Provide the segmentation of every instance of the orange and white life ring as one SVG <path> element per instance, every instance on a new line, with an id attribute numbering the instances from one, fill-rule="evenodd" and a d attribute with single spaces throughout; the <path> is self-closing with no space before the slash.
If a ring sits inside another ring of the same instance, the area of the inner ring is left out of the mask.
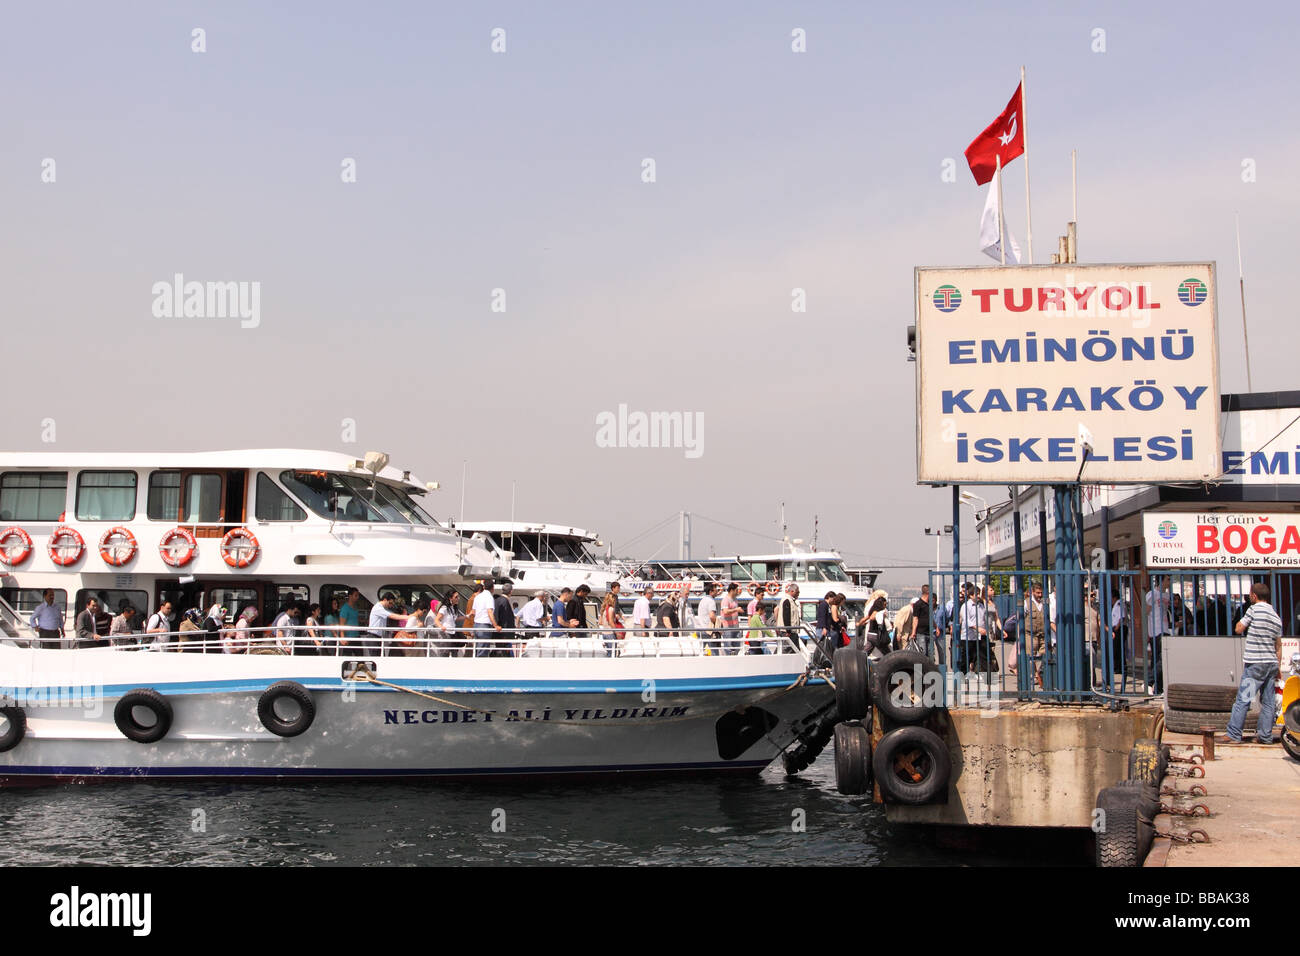
<path id="1" fill-rule="evenodd" d="M 172 567 L 183 567 L 193 560 L 197 552 L 198 545 L 197 540 L 193 533 L 183 527 L 176 527 L 166 533 L 160 541 L 159 548 L 160 555 L 165 563 Z M 176 543 L 178 539 L 183 543 L 183 547 L 178 547 Z"/>
<path id="2" fill-rule="evenodd" d="M 766 589 L 769 596 L 777 596 L 780 592 L 780 584 L 776 581 L 767 582 Z"/>
<path id="3" fill-rule="evenodd" d="M 109 529 L 102 535 L 99 541 L 99 553 L 104 562 L 110 566 L 119 567 L 124 565 L 134 558 L 137 552 L 137 542 L 131 531 L 124 527 L 118 526 Z"/>
<path id="4" fill-rule="evenodd" d="M 23 528 L 16 526 L 10 526 L 0 533 L 0 563 L 10 567 L 14 567 L 23 563 L 32 554 L 33 546 L 31 537 Z"/>
<path id="5" fill-rule="evenodd" d="M 77 562 L 85 551 L 85 543 L 83 537 L 73 528 L 65 526 L 59 526 L 52 532 L 47 546 L 47 550 L 53 563 L 59 566 L 69 566 Z"/>
<path id="6" fill-rule="evenodd" d="M 223 558 L 230 567 L 240 569 L 248 567 L 257 557 L 260 552 L 260 546 L 258 541 L 251 531 L 245 527 L 230 529 L 223 538 L 220 549 Z"/>

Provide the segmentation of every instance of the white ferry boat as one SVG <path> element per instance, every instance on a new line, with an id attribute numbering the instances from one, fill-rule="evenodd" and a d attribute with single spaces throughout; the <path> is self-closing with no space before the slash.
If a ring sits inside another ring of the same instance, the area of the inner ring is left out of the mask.
<path id="1" fill-rule="evenodd" d="M 438 636 L 391 627 L 374 636 L 339 630 L 319 649 L 300 634 L 233 627 L 245 608 L 257 607 L 264 622 L 287 601 L 323 604 L 355 587 L 367 604 L 391 593 L 408 606 L 501 572 L 483 538 L 465 539 L 437 523 L 418 503 L 426 487 L 373 452 L 362 459 L 326 452 L 272 450 L 174 454 L 9 454 L 0 456 L 0 784 L 127 779 L 414 777 L 685 771 L 759 771 L 797 740 L 824 739 L 834 696 L 802 641 L 782 638 L 761 654 L 710 653 L 690 636 L 528 632 L 502 636 L 459 632 Z M 225 607 L 216 635 L 185 633 L 95 636 L 67 647 L 38 639 L 31 616 L 48 588 L 66 635 L 91 596 L 112 612 L 128 604 L 145 620 L 168 598 L 177 609 Z"/>
<path id="2" fill-rule="evenodd" d="M 480 535 L 502 556 L 506 577 L 514 583 L 516 595 L 530 596 L 540 589 L 557 596 L 562 588 L 587 584 L 596 598 L 602 597 L 611 582 L 619 579 L 627 571 L 621 564 L 598 558 L 592 549 L 601 547 L 602 543 L 596 533 L 577 528 L 553 524 L 514 522 L 456 522 L 450 523 L 453 530 L 469 535 Z"/>
<path id="3" fill-rule="evenodd" d="M 740 585 L 742 598 L 749 599 L 758 591 L 766 602 L 776 604 L 790 583 L 799 585 L 801 612 L 805 623 L 815 622 L 817 602 L 829 591 L 845 594 L 844 606 L 850 631 L 855 631 L 879 572 L 856 569 L 853 578 L 847 572 L 842 558 L 837 551 L 804 551 L 796 549 L 781 553 L 695 559 L 652 560 L 632 568 L 622 582 L 623 604 L 633 601 L 642 592 L 648 590 L 660 595 L 679 590 L 683 582 L 689 581 L 691 601 L 703 595 L 704 581 L 714 581 L 725 589 L 732 580 Z"/>

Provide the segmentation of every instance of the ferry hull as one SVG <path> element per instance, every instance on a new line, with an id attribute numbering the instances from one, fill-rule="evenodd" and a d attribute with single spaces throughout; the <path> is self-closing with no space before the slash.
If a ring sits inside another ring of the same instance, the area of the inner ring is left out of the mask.
<path id="1" fill-rule="evenodd" d="M 84 678 L 95 672 L 99 680 L 56 679 L 54 671 L 35 667 L 22 687 L 5 686 L 2 692 L 25 711 L 26 734 L 16 746 L 0 755 L 0 782 L 17 785 L 54 781 L 130 779 L 279 779 L 515 777 L 639 773 L 759 771 L 771 762 L 834 697 L 822 681 L 801 682 L 804 661 L 798 654 L 673 660 L 379 659 L 373 663 L 384 686 L 342 679 L 338 658 L 85 652 L 22 652 L 0 647 L 0 659 L 38 656 L 51 667 L 76 662 Z M 114 709 L 124 694 L 136 688 L 150 688 L 164 695 L 175 716 L 166 736 L 154 744 L 127 740 L 114 721 Z M 258 700 L 271 685 L 290 680 L 309 690 L 316 712 L 309 728 L 296 737 L 276 736 L 258 718 Z M 131 664 L 128 681 L 112 673 Z"/>

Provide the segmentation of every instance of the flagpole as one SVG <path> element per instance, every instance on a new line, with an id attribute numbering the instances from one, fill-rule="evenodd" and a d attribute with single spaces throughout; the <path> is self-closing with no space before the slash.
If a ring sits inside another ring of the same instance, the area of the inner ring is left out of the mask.
<path id="1" fill-rule="evenodd" d="M 1029 175 L 1027 126 L 1025 80 L 1025 68 L 1021 66 L 1021 102 L 1020 117 L 1022 137 L 1024 144 L 1025 188 L 1026 192 L 1027 244 L 1028 264 L 1033 264 L 1032 241 L 1032 220 L 1030 208 L 1030 182 Z"/>
<path id="2" fill-rule="evenodd" d="M 1246 367 L 1248 383 L 1248 392 L 1253 392 L 1253 386 L 1251 372 L 1248 336 L 1246 317 L 1246 306 L 1244 290 L 1244 270 L 1242 262 L 1242 258 L 1239 217 L 1239 213 L 1235 214 L 1236 222 L 1236 233 L 1239 270 L 1239 280 L 1242 312 L 1243 336 L 1245 349 Z"/>
<path id="3" fill-rule="evenodd" d="M 1003 216 L 1002 185 L 1000 175 L 1000 154 L 995 157 L 996 162 L 995 175 L 998 191 L 998 212 L 999 246 L 1001 258 L 1001 265 L 1005 266 L 1006 262 L 1006 243 Z"/>

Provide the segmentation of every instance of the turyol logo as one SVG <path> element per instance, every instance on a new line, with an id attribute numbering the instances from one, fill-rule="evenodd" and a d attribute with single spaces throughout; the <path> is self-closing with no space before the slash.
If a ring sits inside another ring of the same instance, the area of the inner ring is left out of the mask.
<path id="1" fill-rule="evenodd" d="M 952 285 L 942 285 L 935 290 L 932 300 L 935 307 L 940 311 L 946 313 L 952 312 L 960 306 L 962 299 L 960 291 Z"/>
<path id="2" fill-rule="evenodd" d="M 1185 305 L 1194 307 L 1202 303 L 1207 298 L 1207 288 L 1205 284 L 1196 278 L 1187 278 L 1178 287 L 1177 293 L 1180 301 Z"/>
<path id="3" fill-rule="evenodd" d="M 1163 539 L 1168 540 L 1173 538 L 1177 533 L 1177 526 L 1172 520 L 1163 520 L 1157 527 L 1157 533 Z"/>

